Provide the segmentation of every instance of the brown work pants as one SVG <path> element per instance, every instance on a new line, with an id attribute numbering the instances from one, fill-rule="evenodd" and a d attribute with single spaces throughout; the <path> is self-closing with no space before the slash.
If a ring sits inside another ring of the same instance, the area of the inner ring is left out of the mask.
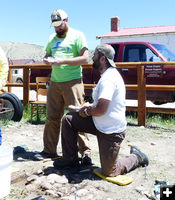
<path id="1" fill-rule="evenodd" d="M 79 131 L 84 132 L 90 133 L 97 136 L 98 143 L 99 147 L 100 159 L 102 171 L 103 174 L 107 176 L 115 176 L 117 175 L 126 173 L 138 167 L 138 161 L 137 157 L 133 154 L 130 154 L 129 156 L 118 158 L 119 151 L 120 149 L 120 145 L 125 137 L 125 132 L 120 133 L 106 134 L 103 133 L 98 131 L 95 126 L 93 122 L 92 117 L 82 118 L 78 113 L 74 112 L 70 112 L 63 117 L 62 122 L 61 136 L 62 138 L 62 146 L 63 158 L 66 160 L 73 161 L 77 159 L 78 157 L 77 136 Z"/>
<path id="2" fill-rule="evenodd" d="M 83 100 L 84 92 L 84 87 L 83 83 L 81 79 L 77 79 L 66 82 L 55 82 L 51 81 L 50 84 L 47 95 L 47 116 L 45 124 L 43 140 L 44 146 L 44 151 L 50 154 L 53 154 L 57 152 L 57 145 L 59 140 L 61 119 L 64 113 L 64 108 L 69 105 L 74 105 L 79 106 L 83 103 L 84 99 Z M 81 155 L 90 153 L 89 141 L 86 133 L 79 133 L 78 139 L 79 151 Z"/>

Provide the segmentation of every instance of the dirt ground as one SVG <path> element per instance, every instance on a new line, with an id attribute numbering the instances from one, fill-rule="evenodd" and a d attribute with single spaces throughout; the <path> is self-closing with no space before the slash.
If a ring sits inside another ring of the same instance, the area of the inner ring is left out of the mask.
<path id="1" fill-rule="evenodd" d="M 69 170 L 70 172 L 59 172 L 53 168 L 53 161 L 48 160 L 42 161 L 35 161 L 28 157 L 19 156 L 12 162 L 11 189 L 10 194 L 2 200 L 12 200 L 17 199 L 32 200 L 30 199 L 40 200 L 44 199 L 49 200 L 53 199 L 72 200 L 138 200 L 155 199 L 154 192 L 155 184 L 154 186 L 155 180 L 162 180 L 160 181 L 168 180 L 170 184 L 175 184 L 174 176 L 175 174 L 175 160 L 174 162 L 175 154 L 175 147 L 174 143 L 175 139 L 175 133 L 174 129 L 157 128 L 153 127 L 148 128 L 140 127 L 131 124 L 127 126 L 127 135 L 121 146 L 120 156 L 127 156 L 130 149 L 128 145 L 135 145 L 145 152 L 149 156 L 150 163 L 147 168 L 138 168 L 126 175 L 135 179 L 130 185 L 122 186 L 102 180 L 92 173 L 92 169 L 96 167 L 100 167 L 99 161 L 97 140 L 95 136 L 89 135 L 92 152 L 92 158 L 94 165 L 82 172 Z M 27 152 L 42 151 L 42 140 L 44 125 L 42 124 L 37 125 L 19 122 L 12 125 L 2 126 L 3 145 L 13 147 L 24 145 L 28 148 Z M 51 174 L 57 174 L 62 181 L 58 181 L 57 186 L 53 180 L 49 182 Z M 58 154 L 61 154 L 60 143 L 58 144 Z M 47 186 L 47 179 L 50 184 L 51 185 Z"/>

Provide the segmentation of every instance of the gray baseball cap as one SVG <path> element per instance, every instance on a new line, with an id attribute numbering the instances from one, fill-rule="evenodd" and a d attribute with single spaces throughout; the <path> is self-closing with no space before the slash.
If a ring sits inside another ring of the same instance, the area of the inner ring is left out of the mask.
<path id="1" fill-rule="evenodd" d="M 55 11 L 51 14 L 51 22 L 52 20 L 51 26 L 60 26 L 64 20 L 68 18 L 68 17 L 67 13 L 63 10 L 60 9 Z"/>
<path id="2" fill-rule="evenodd" d="M 111 66 L 116 68 L 116 66 L 114 62 L 115 51 L 113 47 L 111 45 L 105 44 L 101 44 L 97 46 L 96 49 L 98 51 L 102 53 L 106 57 L 109 62 Z"/>

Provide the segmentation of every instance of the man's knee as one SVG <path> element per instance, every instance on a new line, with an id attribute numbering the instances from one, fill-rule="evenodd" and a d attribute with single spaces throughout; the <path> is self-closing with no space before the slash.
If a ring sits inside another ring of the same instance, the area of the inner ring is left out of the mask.
<path id="1" fill-rule="evenodd" d="M 120 173 L 115 170 L 107 169 L 103 170 L 102 169 L 102 174 L 108 177 L 114 177 L 120 175 Z"/>
<path id="2" fill-rule="evenodd" d="M 102 174 L 106 176 L 111 176 L 112 172 L 111 174 L 111 168 L 110 168 L 107 166 L 103 167 L 102 168 Z"/>
<path id="3" fill-rule="evenodd" d="M 121 171 L 118 165 L 117 167 L 117 164 L 111 165 L 110 166 L 107 162 L 105 166 L 104 165 L 100 168 L 102 168 L 102 172 L 105 176 L 112 177 L 116 176 L 121 174 Z"/>

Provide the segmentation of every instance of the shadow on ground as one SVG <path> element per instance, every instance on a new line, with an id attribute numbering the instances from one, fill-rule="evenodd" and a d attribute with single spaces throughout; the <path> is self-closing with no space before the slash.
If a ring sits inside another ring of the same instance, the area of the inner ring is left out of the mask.
<path id="1" fill-rule="evenodd" d="M 93 164 L 87 165 L 81 164 L 77 167 L 69 167 L 61 168 L 49 167 L 44 170 L 44 175 L 47 176 L 50 174 L 60 174 L 65 175 L 68 180 L 69 183 L 75 184 L 80 183 L 84 180 L 86 179 L 91 180 L 101 180 L 100 178 L 96 176 L 93 172 L 94 169 L 99 168 Z M 29 160 L 36 161 L 40 161 L 42 160 L 38 160 L 38 156 L 37 156 L 39 152 L 33 152 L 27 151 L 27 147 L 25 145 L 23 146 L 18 146 L 14 147 L 13 154 L 13 160 L 17 162 L 25 162 Z M 20 157 L 20 161 L 19 159 Z"/>
<path id="2" fill-rule="evenodd" d="M 69 167 L 61 169 L 57 169 L 54 167 L 49 167 L 44 170 L 44 175 L 47 175 L 55 173 L 56 174 L 60 174 L 65 175 L 68 180 L 68 182 L 72 184 L 76 184 L 80 183 L 84 180 L 102 180 L 102 179 L 96 176 L 93 172 L 94 169 L 98 168 L 97 166 L 93 165 L 81 165 L 78 167 Z"/>

